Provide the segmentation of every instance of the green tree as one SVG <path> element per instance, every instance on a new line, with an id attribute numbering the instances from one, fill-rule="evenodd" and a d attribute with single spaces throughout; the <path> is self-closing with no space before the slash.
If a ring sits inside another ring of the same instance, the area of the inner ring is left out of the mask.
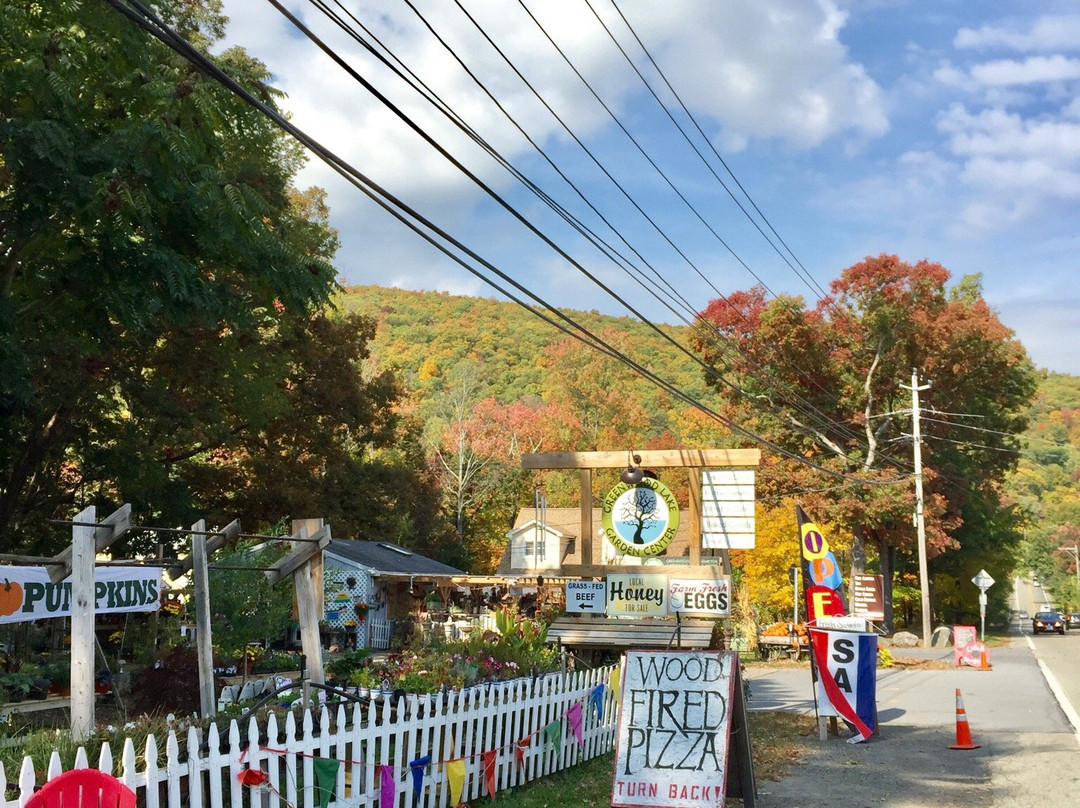
<path id="1" fill-rule="evenodd" d="M 291 185 L 302 156 L 271 123 L 102 3 L 0 4 L 0 532 L 10 547 L 47 549 L 57 536 L 40 527 L 45 517 L 66 517 L 83 502 L 116 503 L 127 497 L 151 507 L 150 516 L 186 523 L 212 499 L 207 493 L 239 450 L 258 459 L 258 434 L 264 460 L 291 439 L 293 448 L 273 470 L 281 481 L 324 442 L 361 454 L 360 443 L 388 439 L 393 426 L 375 413 L 394 397 L 388 378 L 343 384 L 343 400 L 333 400 L 325 388 L 312 401 L 313 384 L 296 374 L 319 374 L 315 357 L 284 355 L 314 344 L 356 346 L 358 325 L 317 315 L 336 289 L 330 260 L 337 245 L 320 190 L 297 192 Z M 224 29 L 219 2 L 163 2 L 155 6 L 191 40 L 208 49 Z M 219 57 L 227 70 L 270 104 L 277 98 L 264 67 L 237 49 Z M 309 435 L 283 434 L 286 417 L 308 416 Z M 317 417 L 317 407 L 339 407 L 346 415 Z M 334 419 L 352 428 L 315 432 Z M 368 418 L 369 434 L 356 427 L 357 418 Z M 364 403 L 347 397 L 368 392 Z"/>
<path id="2" fill-rule="evenodd" d="M 260 568 L 268 566 L 282 556 L 282 551 L 269 546 L 256 546 L 249 542 L 240 547 L 223 563 L 239 569 L 211 569 L 209 579 L 213 640 L 214 646 L 228 657 L 240 657 L 248 643 L 273 641 L 284 637 L 292 618 L 292 604 L 293 588 L 290 580 L 285 580 L 272 587 Z"/>

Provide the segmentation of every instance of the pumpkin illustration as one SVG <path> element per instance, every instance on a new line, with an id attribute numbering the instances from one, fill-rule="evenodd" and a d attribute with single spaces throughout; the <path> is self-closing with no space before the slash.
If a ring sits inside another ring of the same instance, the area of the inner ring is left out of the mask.
<path id="1" fill-rule="evenodd" d="M 0 588 L 0 615 L 4 616 L 13 614 L 22 607 L 23 601 L 23 587 L 18 583 L 5 579 L 4 583 Z"/>

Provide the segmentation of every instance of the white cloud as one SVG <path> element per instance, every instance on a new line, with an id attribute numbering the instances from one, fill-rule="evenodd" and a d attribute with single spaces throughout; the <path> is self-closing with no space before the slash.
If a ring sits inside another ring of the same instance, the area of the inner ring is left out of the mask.
<path id="1" fill-rule="evenodd" d="M 860 65 L 853 63 L 839 37 L 847 18 L 833 2 L 806 3 L 764 2 L 746 3 L 735 1 L 706 3 L 681 1 L 665 3 L 663 14 L 642 15 L 641 25 L 649 31 L 646 41 L 657 43 L 653 52 L 675 86 L 697 112 L 707 114 L 722 125 L 725 141 L 745 144 L 747 138 L 778 138 L 798 148 L 810 148 L 839 133 L 850 132 L 861 138 L 879 136 L 889 129 L 880 88 Z"/>
<path id="2" fill-rule="evenodd" d="M 1080 59 L 1070 59 L 1060 55 L 1044 57 L 1032 57 L 1022 61 L 1010 60 L 999 60 L 976 65 L 971 69 L 971 76 L 978 84 L 988 86 L 1042 83 L 1075 79 L 1080 78 Z"/>
<path id="3" fill-rule="evenodd" d="M 1037 18 L 1024 30 L 1003 24 L 985 25 L 977 29 L 963 28 L 956 35 L 954 45 L 959 49 L 972 49 L 981 50 L 993 48 L 1002 48 L 1024 52 L 1056 50 L 1080 50 L 1080 15 L 1048 15 Z"/>

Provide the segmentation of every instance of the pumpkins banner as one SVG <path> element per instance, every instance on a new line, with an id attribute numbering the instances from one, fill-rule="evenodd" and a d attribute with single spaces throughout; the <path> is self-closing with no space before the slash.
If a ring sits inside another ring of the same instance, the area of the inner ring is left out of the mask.
<path id="1" fill-rule="evenodd" d="M 66 617 L 71 615 L 71 578 L 58 583 L 51 583 L 46 567 L 0 566 L 0 624 L 22 622 L 55 617 Z M 149 612 L 158 610 L 162 585 L 161 570 L 143 567 L 97 567 L 95 571 L 95 591 L 96 609 L 97 613 Z"/>

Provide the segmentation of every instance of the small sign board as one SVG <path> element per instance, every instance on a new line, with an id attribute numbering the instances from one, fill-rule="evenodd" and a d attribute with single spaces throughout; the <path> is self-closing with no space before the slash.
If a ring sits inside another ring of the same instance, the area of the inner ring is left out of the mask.
<path id="1" fill-rule="evenodd" d="M 604 613 L 606 604 L 606 584 L 601 581 L 567 581 L 565 596 L 566 611 L 576 613 Z"/>
<path id="2" fill-rule="evenodd" d="M 660 617 L 668 615 L 668 580 L 665 574 L 612 574 L 607 576 L 606 591 L 606 613 L 610 616 L 632 616 L 636 617 L 653 616 Z"/>
<path id="3" fill-rule="evenodd" d="M 755 469 L 704 469 L 701 473 L 701 525 L 702 547 L 708 549 L 753 549 L 755 545 Z"/>
<path id="4" fill-rule="evenodd" d="M 983 592 L 990 588 L 996 581 L 987 573 L 985 569 L 982 569 L 971 581 Z"/>
<path id="5" fill-rule="evenodd" d="M 669 585 L 669 607 L 672 612 L 703 614 L 721 617 L 730 616 L 731 588 L 731 580 L 729 576 L 723 576 L 714 580 L 699 580 L 671 579 Z"/>
<path id="6" fill-rule="evenodd" d="M 852 575 L 850 596 L 851 614 L 860 616 L 868 620 L 877 621 L 884 621 L 883 575 Z"/>
<path id="7" fill-rule="evenodd" d="M 976 642 L 978 638 L 976 627 L 971 625 L 953 625 L 954 652 L 954 662 L 955 666 L 960 667 L 966 653 L 965 648 L 971 644 Z"/>
<path id="8" fill-rule="evenodd" d="M 737 653 L 728 651 L 630 651 L 626 653 L 616 743 L 612 806 L 662 806 L 666 808 L 714 808 L 724 805 L 727 795 L 741 796 L 746 807 L 753 808 L 756 799 L 749 738 Z"/>

